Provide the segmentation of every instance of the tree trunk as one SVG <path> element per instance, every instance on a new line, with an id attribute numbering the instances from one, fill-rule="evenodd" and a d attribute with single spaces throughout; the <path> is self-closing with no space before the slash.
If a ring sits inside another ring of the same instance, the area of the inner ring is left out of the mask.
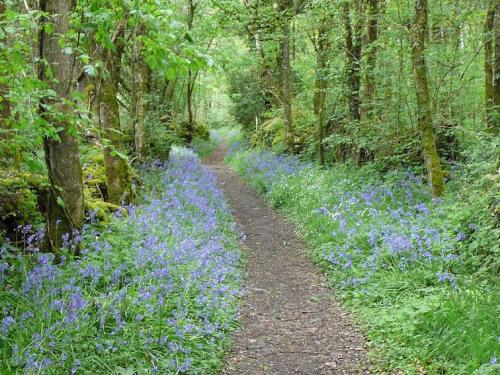
<path id="1" fill-rule="evenodd" d="M 41 10 L 48 15 L 42 21 L 39 45 L 41 58 L 48 64 L 40 69 L 40 79 L 46 83 L 57 95 L 62 100 L 43 99 L 40 106 L 41 116 L 55 128 L 61 129 L 58 134 L 59 139 L 45 137 L 44 142 L 45 158 L 49 180 L 51 185 L 48 204 L 47 231 L 47 236 L 51 249 L 57 249 L 63 245 L 62 236 L 67 233 L 70 239 L 83 226 L 84 218 L 84 201 L 82 173 L 79 157 L 78 143 L 75 136 L 76 132 L 75 124 L 71 120 L 73 113 L 73 108 L 67 103 L 71 101 L 72 85 L 75 71 L 73 61 L 73 57 L 63 53 L 59 43 L 60 36 L 67 34 L 70 29 L 70 20 L 74 7 L 74 2 L 70 0 L 44 0 L 40 2 Z M 51 34 L 44 33 L 44 24 L 50 20 L 55 29 Z M 54 116 L 52 111 L 46 111 L 48 106 L 53 106 L 58 113 Z M 50 68 L 50 74 L 45 73 Z"/>
<path id="2" fill-rule="evenodd" d="M 494 98 L 493 121 L 491 126 L 491 130 L 493 134 L 498 134 L 500 130 L 500 63 L 500 2 L 497 0 L 496 2 L 496 6 L 494 22 L 493 33 L 495 40 L 495 61 L 493 70 L 494 84 Z"/>
<path id="3" fill-rule="evenodd" d="M 357 21 L 353 31 L 351 19 L 351 12 L 349 3 L 345 1 L 343 9 L 347 63 L 347 68 L 348 104 L 352 121 L 359 121 L 361 118 L 361 109 L 360 88 L 361 78 L 360 80 L 361 64 L 361 50 L 362 52 L 360 30 L 361 22 Z M 359 11 L 361 6 L 358 0 L 356 0 L 356 4 L 357 16 L 360 16 Z"/>
<path id="4" fill-rule="evenodd" d="M 192 75 L 193 73 L 192 69 L 189 69 L 187 86 L 186 95 L 187 106 L 188 118 L 186 133 L 187 137 L 187 141 L 190 142 L 194 135 L 194 117 L 192 100 L 195 82 L 196 77 Z M 188 15 L 187 26 L 189 31 L 193 30 L 194 18 L 196 9 L 196 5 L 192 0 L 188 0 Z"/>
<path id="5" fill-rule="evenodd" d="M 6 129 L 10 128 L 9 121 L 10 123 L 11 109 L 11 105 L 7 97 L 9 90 L 8 86 L 4 84 L 0 84 L 0 129 Z M 4 0 L 0 0 L 0 25 L 2 25 L 4 21 L 4 14 L 6 10 L 6 5 Z"/>
<path id="6" fill-rule="evenodd" d="M 20 167 L 21 159 L 20 152 L 13 152 L 8 148 L 8 141 L 11 137 L 12 126 L 11 119 L 11 104 L 7 96 L 9 95 L 10 89 L 8 84 L 2 83 L 0 86 L 0 156 L 6 160 L 13 156 L 14 158 L 16 168 Z M 4 0 L 0 0 L 0 26 L 3 27 L 4 19 L 4 14 L 6 10 L 6 5 Z M 1 56 L 2 59 L 9 57 L 7 56 Z M 4 141 L 7 144 L 3 145 Z"/>
<path id="7" fill-rule="evenodd" d="M 292 95 L 293 91 L 291 74 L 290 51 L 290 13 L 292 9 L 292 4 L 290 4 L 289 0 L 281 0 L 280 9 L 283 15 L 282 20 L 282 30 L 280 44 L 280 58 L 281 92 L 281 98 L 283 110 L 283 116 L 285 135 L 285 146 L 288 151 L 294 153 L 294 132 L 292 112 Z"/>
<path id="8" fill-rule="evenodd" d="M 194 119 L 192 99 L 193 98 L 194 84 L 193 73 L 191 68 L 188 73 L 187 92 L 187 110 L 188 114 L 187 131 L 187 141 L 190 142 L 194 135 Z"/>
<path id="9" fill-rule="evenodd" d="M 367 50 L 368 48 L 366 64 L 364 106 L 364 110 L 363 112 L 367 118 L 371 118 L 374 110 L 374 105 L 376 82 L 375 73 L 377 53 L 377 48 L 376 44 L 378 37 L 378 25 L 379 7 L 378 0 L 368 0 L 369 10 L 369 15 L 367 37 Z"/>
<path id="10" fill-rule="evenodd" d="M 494 118 L 494 104 L 495 100 L 494 89 L 494 60 L 493 56 L 494 46 L 494 30 L 493 30 L 495 18 L 495 4 L 498 0 L 490 0 L 488 6 L 484 31 L 485 61 L 485 102 L 486 120 L 488 129 L 493 129 L 495 119 Z"/>
<path id="11" fill-rule="evenodd" d="M 106 171 L 107 185 L 107 200 L 112 203 L 117 205 L 130 202 L 132 199 L 130 175 L 127 161 L 117 153 L 123 153 L 123 134 L 121 130 L 119 108 L 117 97 L 118 85 L 120 74 L 122 47 L 118 45 L 115 51 L 103 50 L 101 56 L 110 77 L 100 80 L 99 91 L 99 111 L 100 129 L 105 140 L 104 151 L 104 159 Z"/>
<path id="12" fill-rule="evenodd" d="M 424 159 L 428 175 L 429 183 L 432 194 L 436 196 L 442 195 L 444 191 L 444 180 L 439 157 L 437 151 L 433 123 L 429 90 L 428 75 L 425 53 L 425 43 L 427 31 L 427 21 L 428 7 L 427 0 L 416 0 L 415 13 L 415 19 L 412 28 L 412 48 L 411 52 L 415 78 L 418 113 L 418 121 L 421 137 Z"/>
<path id="13" fill-rule="evenodd" d="M 314 101 L 314 112 L 316 116 L 317 126 L 318 148 L 318 159 L 320 165 L 324 165 L 324 147 L 323 142 L 324 136 L 325 108 L 328 85 L 328 54 L 330 50 L 330 45 L 328 37 L 328 31 L 331 26 L 327 19 L 323 18 L 320 26 L 318 30 L 318 34 L 316 50 L 316 56 L 317 62 Z"/>
<path id="14" fill-rule="evenodd" d="M 136 157 L 140 162 L 144 161 L 148 153 L 146 139 L 145 122 L 147 110 L 147 103 L 146 99 L 148 92 L 148 67 L 141 53 L 142 47 L 142 43 L 136 40 L 135 39 L 134 45 L 133 74 L 134 72 L 133 83 L 133 107 L 134 145 Z M 140 29 L 138 33 L 140 36 Z"/>
<path id="15" fill-rule="evenodd" d="M 178 80 L 178 76 L 173 79 L 168 81 L 165 86 L 164 89 L 162 97 L 163 98 L 163 102 L 167 107 L 167 120 L 172 118 L 173 116 L 174 98 L 175 93 L 175 89 L 177 86 Z"/>

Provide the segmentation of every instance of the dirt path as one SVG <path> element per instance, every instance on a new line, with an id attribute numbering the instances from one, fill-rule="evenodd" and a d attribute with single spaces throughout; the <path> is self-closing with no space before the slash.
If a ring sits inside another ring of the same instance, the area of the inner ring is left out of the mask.
<path id="1" fill-rule="evenodd" d="M 240 229 L 246 235 L 247 269 L 246 297 L 243 303 L 241 314 L 242 327 L 234 336 L 234 345 L 228 356 L 223 374 L 367 374 L 367 362 L 362 335 L 350 321 L 348 315 L 332 298 L 332 291 L 327 289 L 324 278 L 303 252 L 306 246 L 295 234 L 292 226 L 275 212 L 266 206 L 265 202 L 228 167 L 222 162 L 228 148 L 222 145 L 204 162 L 216 173 Z"/>

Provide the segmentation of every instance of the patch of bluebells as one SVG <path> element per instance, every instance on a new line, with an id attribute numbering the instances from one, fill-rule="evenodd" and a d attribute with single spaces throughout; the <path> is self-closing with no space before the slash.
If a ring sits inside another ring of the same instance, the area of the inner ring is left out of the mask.
<path id="1" fill-rule="evenodd" d="M 135 370 L 150 373 L 173 373 L 196 372 L 198 367 L 221 360 L 223 344 L 236 319 L 240 280 L 239 266 L 240 259 L 229 209 L 216 185 L 215 177 L 201 165 L 196 155 L 187 149 L 174 148 L 168 163 L 155 163 L 145 170 L 146 179 L 143 205 L 125 207 L 105 231 L 99 232 L 95 226 L 87 225 L 83 232 L 68 240 L 67 247 L 80 246 L 82 257 L 71 260 L 69 255 L 60 257 L 38 251 L 43 237 L 31 227 L 20 232 L 29 240 L 22 255 L 6 257 L 5 249 L 0 260 L 0 353 L 9 363 L 0 363 L 0 374 L 8 367 L 24 373 L 66 373 L 76 374 L 99 370 L 99 362 L 104 373 L 110 368 L 124 365 L 124 357 L 132 367 L 141 362 Z M 98 361 L 91 359 L 97 356 L 104 359 Z"/>
<path id="2" fill-rule="evenodd" d="M 343 288 L 364 288 L 378 272 L 396 270 L 405 273 L 420 267 L 430 270 L 436 285 L 447 284 L 456 289 L 458 281 L 451 271 L 454 263 L 459 262 L 459 244 L 467 238 L 462 231 L 450 236 L 453 231 L 434 221 L 432 216 L 440 210 L 441 200 L 432 198 L 422 178 L 407 172 L 388 176 L 386 180 L 371 178 L 370 182 L 358 181 L 346 171 L 320 171 L 292 156 L 278 155 L 268 151 L 240 151 L 228 159 L 252 185 L 260 181 L 275 204 L 291 198 L 301 202 L 301 206 L 311 208 L 311 212 L 304 214 L 305 218 L 317 217 L 322 223 L 322 227 L 330 230 L 329 241 L 322 241 L 318 256 L 335 272 Z"/>
<path id="3" fill-rule="evenodd" d="M 229 158 L 234 157 L 238 157 L 243 168 L 242 172 L 247 180 L 252 181 L 253 185 L 263 191 L 269 191 L 273 185 L 278 181 L 281 176 L 285 176 L 297 173 L 307 168 L 309 165 L 301 161 L 297 156 L 293 156 L 281 154 L 276 154 L 267 150 L 257 150 L 238 152 L 241 147 L 240 142 L 235 142 L 231 144 L 229 152 Z"/>

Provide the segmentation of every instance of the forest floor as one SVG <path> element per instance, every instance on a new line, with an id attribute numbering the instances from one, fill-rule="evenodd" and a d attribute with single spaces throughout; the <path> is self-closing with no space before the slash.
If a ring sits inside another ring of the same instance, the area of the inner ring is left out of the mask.
<path id="1" fill-rule="evenodd" d="M 326 280 L 306 256 L 307 245 L 295 234 L 293 226 L 277 213 L 268 207 L 260 196 L 223 162 L 228 146 L 222 143 L 205 161 L 206 165 L 213 170 L 228 201 L 240 230 L 246 237 L 244 244 L 247 261 L 246 291 L 241 310 L 241 328 L 234 334 L 232 348 L 228 354 L 223 374 L 369 374 L 368 363 L 363 335 L 344 309 L 335 300 L 331 290 L 326 285 Z"/>

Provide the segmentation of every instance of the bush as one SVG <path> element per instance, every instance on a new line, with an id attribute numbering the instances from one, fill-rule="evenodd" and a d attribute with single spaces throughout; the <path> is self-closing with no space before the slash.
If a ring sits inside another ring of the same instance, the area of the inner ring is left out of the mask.
<path id="1" fill-rule="evenodd" d="M 0 246 L 6 236 L 14 240 L 16 231 L 19 226 L 24 226 L 30 224 L 37 226 L 45 221 L 42 213 L 46 212 L 49 184 L 46 177 L 38 174 L 8 169 L 10 170 L 0 170 Z"/>

